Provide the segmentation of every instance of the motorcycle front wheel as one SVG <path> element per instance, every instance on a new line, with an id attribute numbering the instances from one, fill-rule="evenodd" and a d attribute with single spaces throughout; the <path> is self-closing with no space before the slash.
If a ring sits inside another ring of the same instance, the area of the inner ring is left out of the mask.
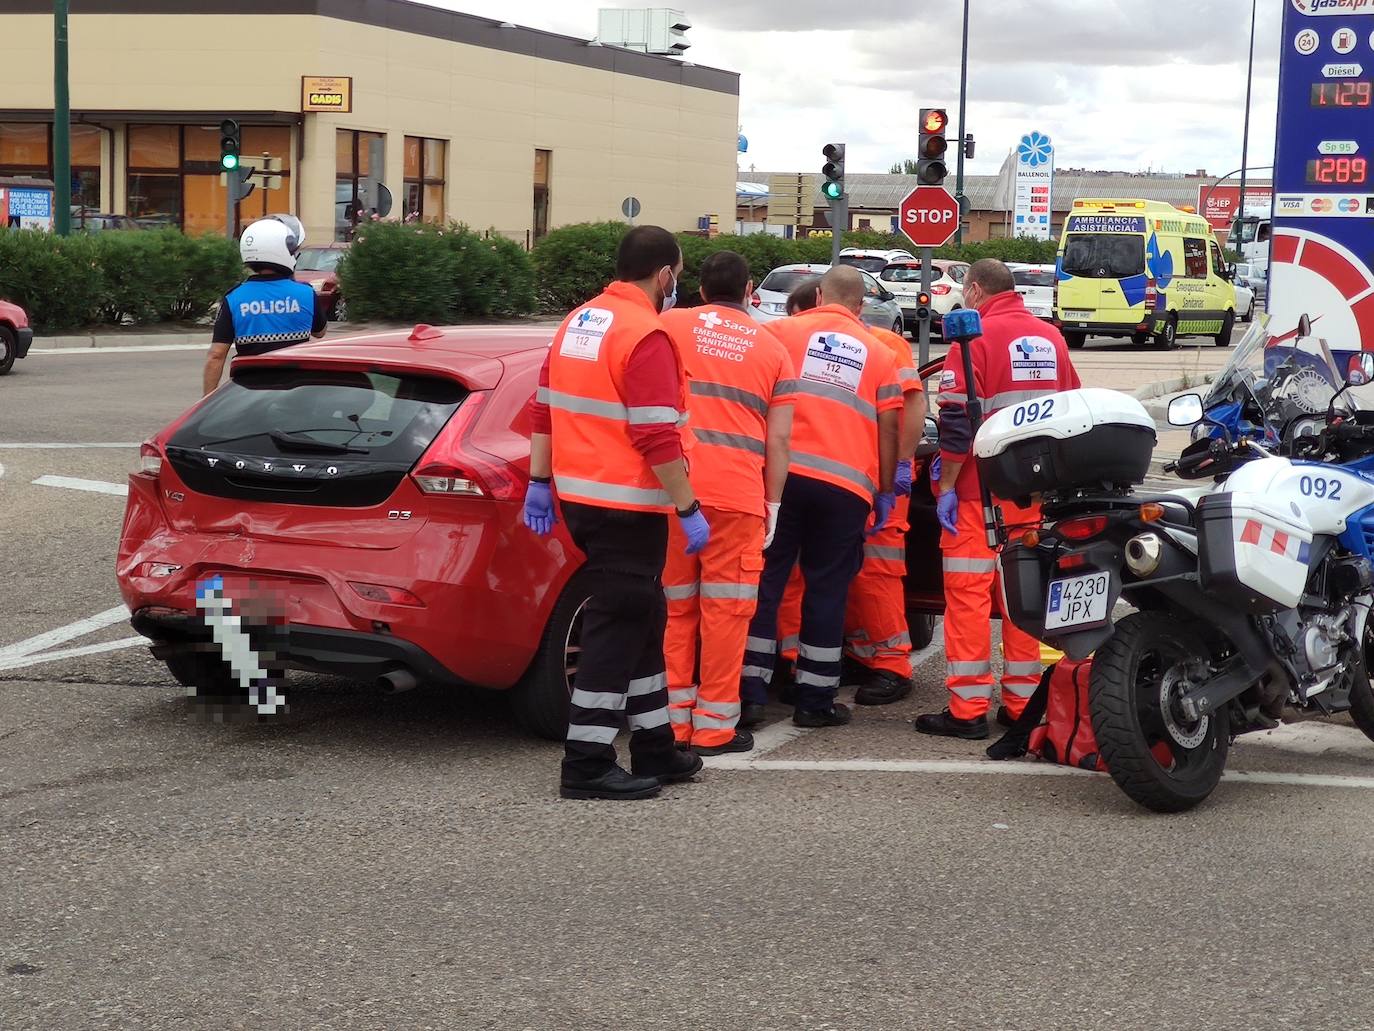
<path id="1" fill-rule="evenodd" d="M 1196 806 L 1214 790 L 1224 770 L 1229 744 L 1229 720 L 1225 708 L 1195 720 L 1186 720 L 1176 702 L 1190 684 L 1189 674 L 1197 675 L 1207 656 L 1205 645 L 1186 623 L 1168 614 L 1136 611 L 1118 622 L 1113 636 L 1094 656 L 1090 682 L 1090 709 L 1092 725 L 1103 760 L 1116 784 L 1137 803 L 1155 812 L 1181 812 Z"/>

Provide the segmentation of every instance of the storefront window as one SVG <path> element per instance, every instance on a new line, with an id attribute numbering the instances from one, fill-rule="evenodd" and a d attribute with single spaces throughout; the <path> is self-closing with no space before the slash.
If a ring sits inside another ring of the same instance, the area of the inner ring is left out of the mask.
<path id="1" fill-rule="evenodd" d="M 442 222 L 445 217 L 445 201 L 447 141 L 407 136 L 405 140 L 405 192 L 404 219 Z"/>
<path id="2" fill-rule="evenodd" d="M 225 231 L 226 187 L 221 181 L 219 126 L 137 125 L 128 129 L 129 167 L 128 213 L 146 226 L 172 225 L 194 234 Z M 244 167 L 263 167 L 264 154 L 280 160 L 282 187 L 272 192 L 259 186 L 238 208 L 236 229 L 272 211 L 290 211 L 290 128 L 285 126 L 242 126 L 241 156 Z"/>
<path id="3" fill-rule="evenodd" d="M 53 179 L 52 142 L 52 126 L 47 123 L 0 123 L 0 176 L 24 176 L 46 179 Z M 102 129 L 92 125 L 74 124 L 71 128 L 72 209 L 99 211 L 102 162 Z"/>
<path id="4" fill-rule="evenodd" d="M 546 235 L 549 229 L 551 169 L 551 151 L 536 149 L 535 154 L 533 208 L 533 235 L 536 240 Z"/>
<path id="5" fill-rule="evenodd" d="M 360 221 L 370 219 L 377 211 L 380 178 L 385 172 L 385 134 L 339 129 L 336 133 L 336 241 L 351 240 Z M 375 180 L 371 170 L 374 163 L 376 167 Z"/>

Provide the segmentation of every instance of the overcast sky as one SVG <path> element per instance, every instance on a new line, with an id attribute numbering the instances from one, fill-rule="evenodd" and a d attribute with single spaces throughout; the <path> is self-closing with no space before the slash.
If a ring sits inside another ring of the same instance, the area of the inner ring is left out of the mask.
<path id="1" fill-rule="evenodd" d="M 1190 172 L 1203 167 L 1217 176 L 1240 166 L 1250 0 L 971 0 L 968 130 L 978 139 L 973 173 L 996 173 L 1009 147 L 1025 132 L 1038 129 L 1054 139 L 1058 167 Z M 847 142 L 850 171 L 882 171 L 914 150 L 918 108 L 944 105 L 957 120 L 960 0 L 683 0 L 681 7 L 693 23 L 687 60 L 741 72 L 741 125 L 750 145 L 740 167 L 780 171 L 818 168 L 820 147 L 830 140 Z M 598 7 L 626 5 L 587 0 L 424 0 L 438 6 L 587 38 L 595 36 Z M 1260 0 L 1250 138 L 1250 167 L 1270 165 L 1273 151 L 1279 24 L 1276 0 Z"/>

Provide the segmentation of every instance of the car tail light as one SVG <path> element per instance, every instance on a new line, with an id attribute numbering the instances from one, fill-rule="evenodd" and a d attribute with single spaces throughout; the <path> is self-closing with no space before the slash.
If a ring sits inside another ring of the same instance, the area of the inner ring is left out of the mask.
<path id="1" fill-rule="evenodd" d="M 1157 303 L 1158 295 L 1157 289 L 1153 281 L 1149 281 L 1146 286 L 1144 298 L 1144 303 L 1147 310 L 1154 310 Z"/>
<path id="2" fill-rule="evenodd" d="M 1058 536 L 1072 540 L 1087 540 L 1100 534 L 1106 527 L 1108 520 L 1105 515 L 1098 515 L 1074 518 L 1055 523 L 1054 530 Z"/>
<path id="3" fill-rule="evenodd" d="M 150 441 L 146 441 L 141 446 L 138 473 L 153 478 L 157 478 L 161 472 L 163 460 L 161 452 L 155 444 Z"/>
<path id="4" fill-rule="evenodd" d="M 951 291 L 951 287 L 946 284 L 936 284 L 931 287 L 931 291 L 934 295 L 941 296 L 948 295 Z"/>
<path id="5" fill-rule="evenodd" d="M 364 582 L 355 582 L 349 581 L 350 588 L 360 597 L 370 602 L 417 607 L 424 607 L 423 601 L 409 591 L 395 587 Z"/>
<path id="6" fill-rule="evenodd" d="M 472 443 L 471 437 L 479 415 L 490 395 L 485 392 L 473 392 L 463 403 L 450 426 L 442 436 L 457 436 L 457 446 L 444 449 L 445 454 L 422 458 L 410 477 L 422 492 L 428 495 L 484 497 L 500 500 L 520 500 L 523 496 L 523 488 L 520 478 L 506 461 L 483 452 Z"/>
<path id="7" fill-rule="evenodd" d="M 757 308 L 761 307 L 761 299 L 758 293 L 754 292 L 751 297 L 751 303 L 753 307 Z"/>

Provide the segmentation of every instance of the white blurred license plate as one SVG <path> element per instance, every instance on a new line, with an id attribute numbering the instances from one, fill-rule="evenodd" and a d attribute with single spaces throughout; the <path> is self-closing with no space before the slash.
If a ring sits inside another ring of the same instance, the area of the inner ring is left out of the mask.
<path id="1" fill-rule="evenodd" d="M 1065 310 L 1064 314 L 1064 318 L 1070 320 L 1086 320 L 1093 317 L 1094 312 L 1085 310 Z"/>
<path id="2" fill-rule="evenodd" d="M 1059 629 L 1106 621 L 1110 582 L 1110 574 L 1104 571 L 1052 581 L 1049 586 L 1046 610 L 1045 625 L 1046 630 Z"/>

